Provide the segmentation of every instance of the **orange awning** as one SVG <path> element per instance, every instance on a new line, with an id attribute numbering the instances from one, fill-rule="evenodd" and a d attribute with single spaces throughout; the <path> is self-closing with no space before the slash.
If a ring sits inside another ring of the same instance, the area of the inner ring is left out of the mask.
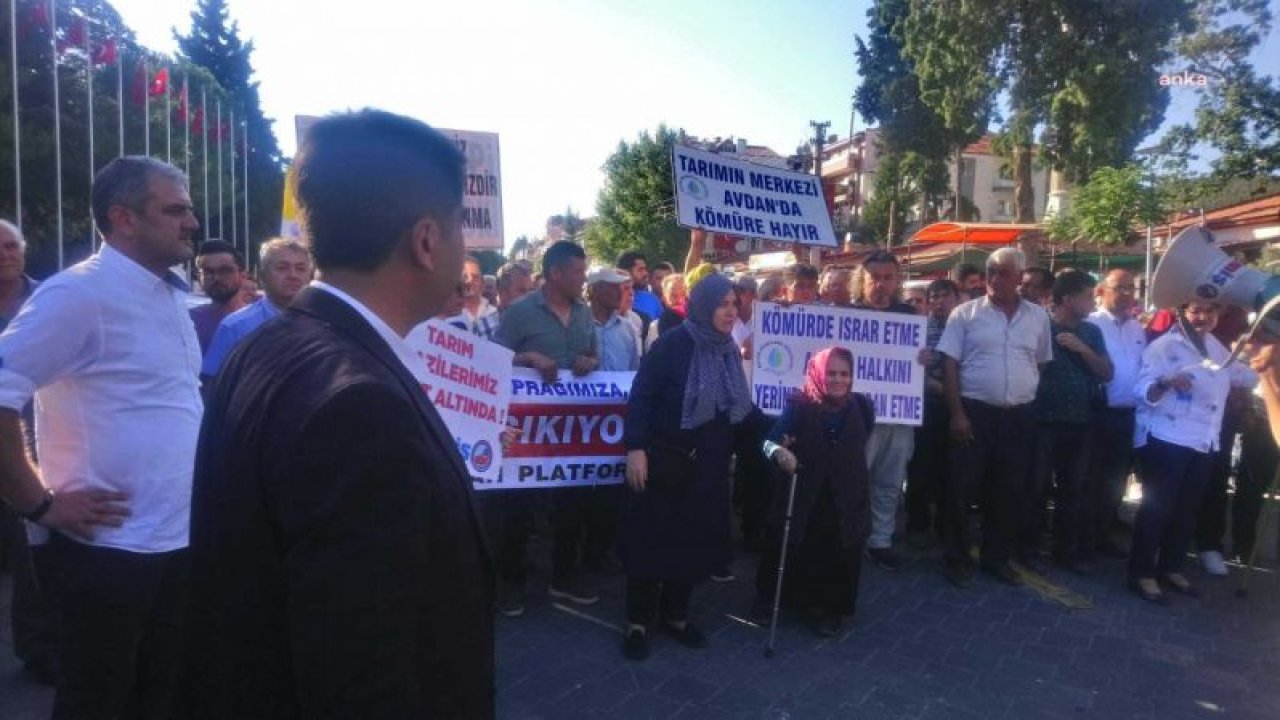
<path id="1" fill-rule="evenodd" d="M 978 245 L 1006 245 L 1015 243 L 1025 233 L 1041 233 L 1041 226 L 1032 224 L 961 223 L 947 222 L 938 222 L 927 226 L 918 231 L 909 241 L 913 244 L 956 243 Z"/>

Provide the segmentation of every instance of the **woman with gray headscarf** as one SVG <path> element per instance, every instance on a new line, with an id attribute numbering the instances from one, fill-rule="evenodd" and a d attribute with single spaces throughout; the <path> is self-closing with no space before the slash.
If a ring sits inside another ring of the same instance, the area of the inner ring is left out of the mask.
<path id="1" fill-rule="evenodd" d="M 707 638 L 689 622 L 687 613 L 693 585 L 729 563 L 731 550 L 729 465 L 736 433 L 751 432 L 757 445 L 768 428 L 763 416 L 753 405 L 738 349 L 730 336 L 737 313 L 730 279 L 715 273 L 700 281 L 689 294 L 687 317 L 680 326 L 662 335 L 643 360 L 631 389 L 624 440 L 628 451 L 626 476 L 629 487 L 620 528 L 619 552 L 627 578 L 627 630 L 623 654 L 638 661 L 648 655 L 648 629 L 662 614 L 662 627 L 687 647 L 704 648 Z"/>

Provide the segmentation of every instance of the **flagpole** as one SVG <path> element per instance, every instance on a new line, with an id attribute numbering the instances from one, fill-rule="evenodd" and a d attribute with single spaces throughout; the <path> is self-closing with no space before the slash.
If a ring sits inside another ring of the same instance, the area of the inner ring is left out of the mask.
<path id="1" fill-rule="evenodd" d="M 232 228 L 233 246 L 239 247 L 239 228 L 236 195 L 235 129 L 234 108 L 229 110 L 229 126 L 230 130 L 228 148 L 230 171 L 231 224 Z"/>
<path id="2" fill-rule="evenodd" d="M 247 122 L 245 122 L 242 131 L 242 153 L 244 208 L 243 217 L 245 245 L 246 249 L 246 258 L 250 257 L 254 254 L 252 251 L 250 236 L 249 207 L 248 145 L 247 142 Z"/>
<path id="3" fill-rule="evenodd" d="M 207 130 L 204 125 L 207 120 L 206 89 L 202 85 L 201 92 L 201 118 L 202 122 L 201 135 L 202 143 L 203 199 L 203 218 L 204 240 L 209 240 L 209 184 L 207 156 L 208 145 Z"/>
<path id="4" fill-rule="evenodd" d="M 171 144 L 171 99 L 169 69 L 167 63 L 164 68 L 165 78 L 164 88 L 165 90 L 165 122 L 166 136 L 165 140 L 166 156 L 166 162 L 172 163 Z"/>
<path id="5" fill-rule="evenodd" d="M 55 183 L 56 187 L 55 198 L 56 215 L 57 263 L 58 269 L 62 270 L 65 265 L 64 235 L 62 205 L 62 181 L 59 86 L 58 69 L 58 54 L 56 36 L 57 21 L 56 10 L 56 0 L 49 0 L 50 14 L 50 46 L 52 53 L 54 124 L 55 146 Z"/>
<path id="6" fill-rule="evenodd" d="M 84 20 L 85 31 L 84 40 L 85 44 L 86 66 L 87 112 L 89 186 L 91 189 L 95 173 L 95 148 L 94 125 L 93 84 L 93 71 L 94 61 L 92 52 L 91 33 L 91 26 L 87 19 Z M 90 240 L 90 249 L 96 249 L 96 223 L 90 206 L 89 213 L 91 235 Z"/>
<path id="7" fill-rule="evenodd" d="M 218 205 L 217 209 L 219 214 L 218 223 L 219 238 L 226 241 L 227 237 L 225 230 L 224 219 L 225 209 L 223 193 L 223 162 L 221 130 L 221 114 L 220 97 L 215 102 L 216 113 L 215 134 L 215 141 L 217 153 L 217 171 Z"/>
<path id="8" fill-rule="evenodd" d="M 123 51 L 121 47 L 116 47 L 117 79 L 117 108 L 118 142 L 118 156 L 122 157 L 125 153 L 125 135 L 123 93 Z"/>
<path id="9" fill-rule="evenodd" d="M 10 21 L 11 79 L 13 90 L 13 125 L 14 159 L 15 215 L 16 224 L 21 230 L 22 222 L 21 150 L 18 73 L 17 68 L 17 19 L 16 14 L 17 0 L 10 0 Z"/>
<path id="10" fill-rule="evenodd" d="M 150 147 L 150 125 L 149 108 L 150 86 L 150 73 L 149 66 L 144 56 L 141 60 L 142 64 L 143 77 L 144 113 L 144 155 L 149 157 L 151 152 Z"/>
<path id="11" fill-rule="evenodd" d="M 191 157 L 190 138 L 190 117 L 189 74 L 184 70 L 183 81 L 183 95 L 182 100 L 183 116 L 184 138 L 183 149 L 184 147 L 184 173 L 190 176 L 190 161 Z"/>

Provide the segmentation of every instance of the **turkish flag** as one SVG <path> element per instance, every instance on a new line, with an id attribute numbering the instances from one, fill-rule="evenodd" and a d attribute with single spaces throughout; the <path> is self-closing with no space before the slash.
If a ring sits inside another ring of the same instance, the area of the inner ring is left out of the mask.
<path id="1" fill-rule="evenodd" d="M 87 33 L 87 26 L 84 18 L 78 17 L 73 23 L 66 36 L 65 40 L 67 47 L 80 47 L 85 44 Z"/>
<path id="2" fill-rule="evenodd" d="M 197 134 L 203 132 L 204 128 L 203 112 L 202 108 L 196 108 L 193 114 L 192 125 L 193 132 Z"/>
<path id="3" fill-rule="evenodd" d="M 96 47 L 93 58 L 94 65 L 103 65 L 113 63 L 117 61 L 118 56 L 116 40 L 113 38 L 109 38 Z"/>
<path id="4" fill-rule="evenodd" d="M 166 94 L 168 90 L 169 76 L 168 68 L 162 68 L 156 73 L 149 86 L 149 92 L 152 97 Z"/>

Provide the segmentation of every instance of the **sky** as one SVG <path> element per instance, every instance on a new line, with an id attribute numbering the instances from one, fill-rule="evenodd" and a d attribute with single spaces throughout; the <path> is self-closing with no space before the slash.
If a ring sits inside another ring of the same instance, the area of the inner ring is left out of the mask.
<path id="1" fill-rule="evenodd" d="M 284 153 L 291 156 L 296 145 L 293 117 L 372 106 L 409 115 L 439 127 L 496 132 L 500 135 L 505 235 L 508 246 L 519 235 L 542 236 L 546 218 L 570 207 L 583 216 L 595 215 L 595 201 L 604 179 L 601 166 L 619 144 L 663 123 L 701 137 L 739 137 L 786 155 L 811 136 L 810 121 L 830 121 L 829 132 L 845 138 L 850 130 L 850 99 L 858 81 L 853 51 L 855 34 L 865 34 L 868 0 L 645 0 L 470 0 L 466 2 L 393 0 L 227 0 L 231 17 L 239 23 L 242 38 L 255 42 L 254 62 L 265 114 L 272 118 Z M 163 53 L 175 51 L 171 28 L 187 32 L 195 0 L 111 0 L 143 45 Z M 1195 103 L 1190 90 L 1175 91 L 1171 117 L 1189 117 Z M 1273 35 L 1262 51 L 1280 71 L 1280 42 Z"/>

